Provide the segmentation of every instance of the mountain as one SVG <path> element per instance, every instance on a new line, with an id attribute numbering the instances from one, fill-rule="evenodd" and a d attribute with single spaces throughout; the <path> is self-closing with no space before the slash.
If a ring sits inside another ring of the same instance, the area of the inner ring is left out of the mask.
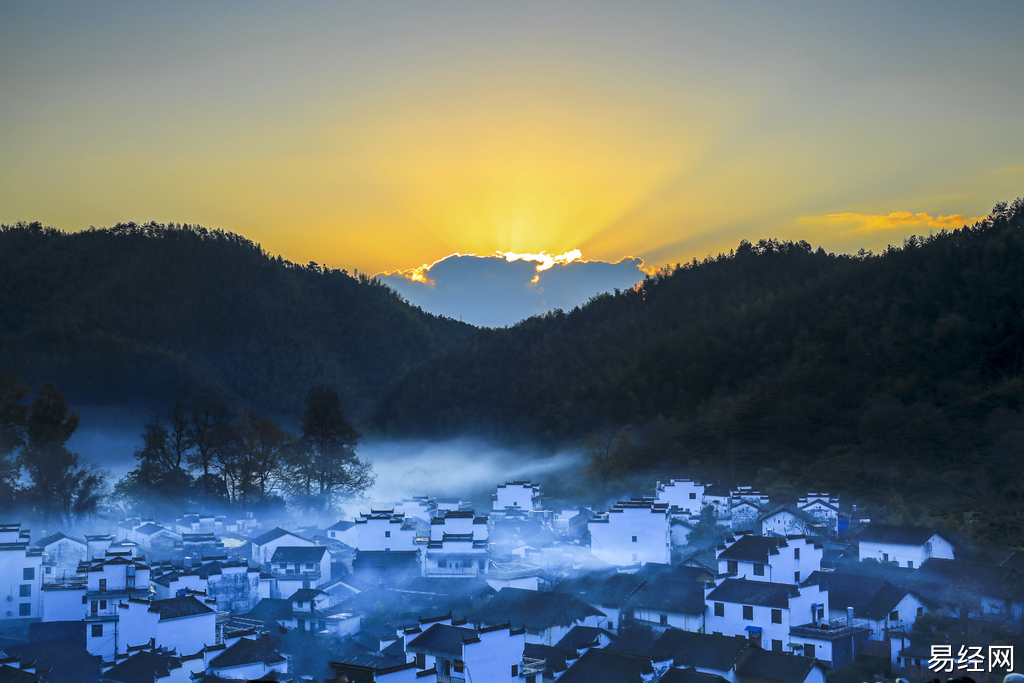
<path id="1" fill-rule="evenodd" d="M 379 429 L 443 436 L 470 431 L 505 438 L 568 443 L 610 426 L 631 436 L 636 467 L 647 466 L 678 472 L 680 465 L 699 464 L 708 476 L 844 488 L 952 492 L 948 483 L 990 486 L 1009 502 L 1024 497 L 1024 465 L 1017 456 L 1024 448 L 1024 201 L 997 205 L 990 218 L 973 226 L 906 241 L 879 254 L 836 255 L 802 242 L 742 242 L 734 252 L 665 269 L 631 290 L 595 297 L 584 307 L 528 319 L 509 329 L 486 330 L 410 370 L 386 395 L 373 416 Z"/>
<path id="2" fill-rule="evenodd" d="M 69 234 L 34 223 L 0 227 L 0 368 L 9 368 L 33 385 L 53 380 L 73 405 L 106 404 L 164 410 L 173 401 L 211 395 L 239 408 L 250 407 L 273 414 L 296 416 L 310 387 L 321 384 L 334 387 L 349 414 L 362 415 L 384 387 L 427 358 L 466 339 L 476 329 L 457 321 L 424 313 L 375 280 L 312 264 L 301 266 L 268 255 L 260 246 L 239 235 L 194 226 L 130 223 Z"/>

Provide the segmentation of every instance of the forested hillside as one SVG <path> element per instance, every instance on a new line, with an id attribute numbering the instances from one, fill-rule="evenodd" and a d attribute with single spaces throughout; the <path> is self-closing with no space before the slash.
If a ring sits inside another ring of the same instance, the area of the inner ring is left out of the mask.
<path id="1" fill-rule="evenodd" d="M 509 329 L 484 330 L 463 345 L 409 372 L 380 406 L 375 417 L 381 429 L 448 435 L 470 430 L 502 437 L 535 437 L 554 443 L 569 442 L 610 425 L 625 429 L 633 439 L 632 467 L 698 464 L 708 476 L 777 478 L 799 487 L 803 481 L 845 489 L 871 489 L 951 492 L 968 481 L 985 491 L 990 483 L 1008 501 L 1024 496 L 1019 456 L 1024 450 L 1024 384 L 1024 201 L 997 205 L 989 219 L 974 226 L 906 242 L 881 254 L 834 255 L 801 242 L 745 241 L 733 253 L 664 270 L 634 290 L 596 297 L 582 308 L 529 319 Z"/>
<path id="2" fill-rule="evenodd" d="M 373 280 L 314 265 L 301 266 L 268 255 L 260 246 L 238 235 L 191 226 L 133 223 L 69 234 L 35 224 L 0 227 L 0 364 L 34 385 L 53 380 L 74 406 L 89 403 L 161 408 L 175 401 L 210 396 L 240 407 L 255 407 L 272 414 L 296 414 L 311 386 L 330 385 L 340 394 L 346 412 L 358 416 L 376 399 L 382 388 L 431 354 L 460 342 L 475 329 L 457 321 L 422 313 Z"/>

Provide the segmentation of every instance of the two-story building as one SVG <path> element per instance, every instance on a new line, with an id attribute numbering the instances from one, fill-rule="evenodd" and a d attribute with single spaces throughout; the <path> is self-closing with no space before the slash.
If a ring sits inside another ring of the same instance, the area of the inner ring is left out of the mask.
<path id="1" fill-rule="evenodd" d="M 271 559 L 271 573 L 276 583 L 275 597 L 286 597 L 303 588 L 315 588 L 329 582 L 331 578 L 331 554 L 325 546 L 282 546 L 277 548 Z"/>
<path id="2" fill-rule="evenodd" d="M 113 658 L 115 653 L 124 651 L 124 644 L 119 625 L 120 610 L 117 605 L 131 598 L 147 600 L 150 595 L 150 568 L 143 558 L 136 558 L 119 554 L 108 554 L 101 558 L 94 559 L 83 565 L 81 572 L 86 576 L 86 589 L 84 597 L 84 616 L 86 623 L 87 648 L 91 654 L 100 655 L 107 659 Z"/>
<path id="3" fill-rule="evenodd" d="M 820 570 L 823 551 L 821 546 L 804 537 L 796 536 L 787 538 L 744 535 L 727 542 L 718 549 L 719 574 L 759 581 L 799 584 L 814 572 Z"/>
<path id="4" fill-rule="evenodd" d="M 423 554 L 423 576 L 429 577 L 470 578 L 486 574 L 489 568 L 488 557 L 488 518 L 475 515 L 473 511 L 449 510 L 432 518 L 430 524 L 430 537 Z"/>
<path id="5" fill-rule="evenodd" d="M 441 623 L 435 623 L 421 633 L 410 638 L 406 646 L 406 652 L 414 658 L 414 662 L 422 677 L 432 671 L 439 682 L 452 683 L 470 683 L 486 681 L 496 683 L 521 683 L 520 673 L 526 641 L 524 629 L 513 628 L 507 624 L 478 628 L 471 628 Z"/>
<path id="6" fill-rule="evenodd" d="M 694 516 L 699 514 L 703 506 L 704 484 L 688 479 L 673 479 L 667 482 L 656 482 L 656 501 L 668 503 L 670 509 L 674 508 L 690 516 Z"/>
<path id="7" fill-rule="evenodd" d="M 671 557 L 671 532 L 668 502 L 659 502 L 652 498 L 640 498 L 619 502 L 605 513 L 593 517 L 588 524 L 591 540 L 591 553 L 597 558 L 609 564 L 622 566 L 641 565 L 648 562 L 669 564 Z"/>
<path id="8" fill-rule="evenodd" d="M 40 589 L 42 581 L 43 550 L 39 548 L 30 548 L 30 531 L 22 528 L 20 522 L 12 524 L 0 524 L 0 596 L 0 606 L 0 620 L 11 620 L 34 619 L 40 617 Z"/>
<path id="9" fill-rule="evenodd" d="M 828 612 L 828 594 L 816 585 L 801 587 L 788 583 L 776 583 L 741 579 L 724 579 L 717 587 L 710 589 L 706 597 L 707 609 L 705 617 L 705 630 L 714 633 L 748 638 L 763 648 L 784 651 L 792 641 L 790 633 L 793 626 L 810 622 L 816 619 L 825 619 Z"/>
<path id="10" fill-rule="evenodd" d="M 133 597 L 118 603 L 120 635 L 115 649 L 119 653 L 127 652 L 129 647 L 151 642 L 158 648 L 166 648 L 184 654 L 191 654 L 202 651 L 205 646 L 217 644 L 216 601 L 208 603 L 192 595 L 186 595 L 162 600 L 140 600 Z"/>

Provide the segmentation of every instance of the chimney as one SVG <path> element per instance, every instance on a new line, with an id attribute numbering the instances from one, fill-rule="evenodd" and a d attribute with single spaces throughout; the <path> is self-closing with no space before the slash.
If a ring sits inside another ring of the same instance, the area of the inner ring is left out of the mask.
<path id="1" fill-rule="evenodd" d="M 854 607 L 847 607 L 847 626 L 852 627 L 853 623 L 854 615 Z"/>

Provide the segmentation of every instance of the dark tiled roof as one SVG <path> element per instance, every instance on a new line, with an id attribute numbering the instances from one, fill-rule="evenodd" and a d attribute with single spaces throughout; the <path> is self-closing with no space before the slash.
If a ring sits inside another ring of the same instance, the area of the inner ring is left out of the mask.
<path id="1" fill-rule="evenodd" d="M 569 667 L 567 671 L 558 679 L 561 683 L 643 683 L 645 675 L 653 674 L 653 667 L 650 659 L 599 649 L 590 649 Z"/>
<path id="2" fill-rule="evenodd" d="M 256 640 L 241 639 L 210 662 L 210 668 L 224 668 L 253 663 L 275 664 L 286 660 L 273 645 L 272 640 L 268 637 L 264 636 Z"/>
<path id="3" fill-rule="evenodd" d="M 731 496 L 730 488 L 722 484 L 711 484 L 706 486 L 705 486 L 703 494 L 707 496 L 718 497 L 727 497 Z"/>
<path id="4" fill-rule="evenodd" d="M 149 611 L 158 613 L 161 620 L 205 614 L 215 612 L 211 608 L 193 596 L 188 595 L 161 600 L 153 600 L 149 606 Z"/>
<path id="5" fill-rule="evenodd" d="M 85 541 L 66 535 L 62 532 L 57 532 L 57 533 L 40 539 L 36 544 L 37 547 L 44 547 L 61 540 L 62 539 L 68 539 L 78 544 L 86 545 Z"/>
<path id="6" fill-rule="evenodd" d="M 35 683 L 41 680 L 37 675 L 7 666 L 0 666 L 0 683 Z"/>
<path id="7" fill-rule="evenodd" d="M 262 545 L 281 537 L 292 533 L 278 527 L 270 531 L 264 533 L 257 537 L 251 539 L 251 542 L 258 545 Z"/>
<path id="8" fill-rule="evenodd" d="M 275 551 L 271 559 L 271 563 L 301 563 L 320 562 L 323 558 L 326 548 L 322 546 L 280 546 Z"/>
<path id="9" fill-rule="evenodd" d="M 170 531 L 162 526 L 152 523 L 148 523 L 143 525 L 136 528 L 135 531 L 139 533 L 146 534 L 152 534 L 161 531 Z"/>
<path id="10" fill-rule="evenodd" d="M 472 639 L 478 637 L 478 631 L 473 629 L 451 626 L 443 624 L 434 624 L 407 644 L 407 652 L 422 652 L 426 654 L 442 653 L 459 659 L 463 653 L 462 645 L 465 640 Z"/>
<path id="11" fill-rule="evenodd" d="M 86 649 L 84 636 L 85 626 L 83 622 L 77 622 L 83 637 L 65 637 L 48 640 L 30 642 L 16 645 L 4 645 L 3 650 L 9 657 L 17 657 L 22 664 L 34 662 L 37 671 L 46 671 L 46 682 L 51 683 L 93 683 L 100 680 L 102 673 L 101 665 L 102 657 L 90 654 Z"/>
<path id="12" fill-rule="evenodd" d="M 300 588 L 287 599 L 291 602 L 308 602 L 314 599 L 318 596 L 324 594 L 324 591 L 314 588 Z"/>
<path id="13" fill-rule="evenodd" d="M 346 531 L 354 527 L 355 523 L 354 521 L 342 520 L 327 528 L 328 531 Z"/>
<path id="14" fill-rule="evenodd" d="M 810 673 L 815 666 L 820 666 L 815 659 L 796 655 L 757 648 L 752 648 L 751 653 L 742 660 L 736 670 L 741 681 L 746 677 L 752 677 L 760 680 L 775 681 L 779 683 L 804 683 Z"/>
<path id="15" fill-rule="evenodd" d="M 741 537 L 733 544 L 718 554 L 718 559 L 750 561 L 768 564 L 771 555 L 779 555 L 779 548 L 789 546 L 785 538 L 746 535 Z"/>
<path id="16" fill-rule="evenodd" d="M 811 514 L 791 503 L 785 503 L 774 507 L 758 516 L 758 521 L 760 522 L 770 517 L 782 512 L 786 512 L 809 524 L 817 525 L 821 522 Z"/>
<path id="17" fill-rule="evenodd" d="M 590 616 L 606 616 L 601 611 L 575 597 L 563 594 L 506 587 L 502 589 L 484 605 L 466 616 L 473 622 L 488 625 L 495 625 L 511 622 L 513 626 L 542 630 L 554 626 L 570 626 Z"/>
<path id="18" fill-rule="evenodd" d="M 677 629 L 667 629 L 654 644 L 651 651 L 652 659 L 659 662 L 672 659 L 674 666 L 695 667 L 723 672 L 730 672 L 743 653 L 754 646 L 748 640 L 729 636 L 690 632 Z"/>
<path id="19" fill-rule="evenodd" d="M 922 545 L 938 532 L 933 528 L 907 526 L 889 525 L 870 523 L 858 534 L 858 540 L 862 542 L 870 542 L 917 546 Z"/>
<path id="20" fill-rule="evenodd" d="M 532 659 L 545 660 L 545 668 L 544 679 L 551 679 L 568 668 L 568 662 L 578 658 L 577 652 L 569 653 L 551 646 L 530 643 L 526 643 L 524 650 L 524 657 Z"/>
<path id="21" fill-rule="evenodd" d="M 570 652 L 574 652 L 583 647 L 599 641 L 602 635 L 608 637 L 612 636 L 609 632 L 602 628 L 577 625 L 572 627 L 569 631 L 554 647 Z"/>
<path id="22" fill-rule="evenodd" d="M 626 605 L 657 611 L 665 611 L 680 614 L 703 614 L 706 607 L 705 600 L 705 583 L 696 581 L 692 581 L 680 576 L 663 575 L 652 578 L 627 601 Z"/>
<path id="23" fill-rule="evenodd" d="M 177 657 L 143 651 L 135 654 L 115 666 L 106 672 L 103 677 L 105 681 L 115 681 L 121 683 L 154 683 L 155 680 L 169 676 L 172 671 L 178 669 L 181 665 Z"/>
<path id="24" fill-rule="evenodd" d="M 778 608 L 789 608 L 789 597 L 800 594 L 796 586 L 743 579 L 726 579 L 706 597 L 709 601 L 713 601 Z"/>
<path id="25" fill-rule="evenodd" d="M 286 620 L 291 618 L 293 613 L 291 600 L 285 599 L 262 598 L 250 612 L 245 615 L 247 618 L 262 621 Z"/>
<path id="26" fill-rule="evenodd" d="M 614 569 L 587 573 L 576 577 L 563 580 L 554 587 L 554 592 L 572 595 L 590 604 L 597 605 L 605 605 L 611 607 L 621 607 L 630 596 L 643 585 L 645 578 L 639 577 L 633 574 L 621 573 Z"/>
<path id="27" fill-rule="evenodd" d="M 812 573 L 805 583 L 818 585 L 829 594 L 829 604 L 832 609 L 839 610 L 852 606 L 856 617 L 871 619 L 881 619 L 888 615 L 907 594 L 907 590 L 895 586 L 884 580 L 872 577 L 816 571 Z"/>
<path id="28" fill-rule="evenodd" d="M 657 683 L 729 683 L 726 679 L 718 675 L 700 672 L 692 668 L 687 669 L 671 668 L 659 679 Z"/>

